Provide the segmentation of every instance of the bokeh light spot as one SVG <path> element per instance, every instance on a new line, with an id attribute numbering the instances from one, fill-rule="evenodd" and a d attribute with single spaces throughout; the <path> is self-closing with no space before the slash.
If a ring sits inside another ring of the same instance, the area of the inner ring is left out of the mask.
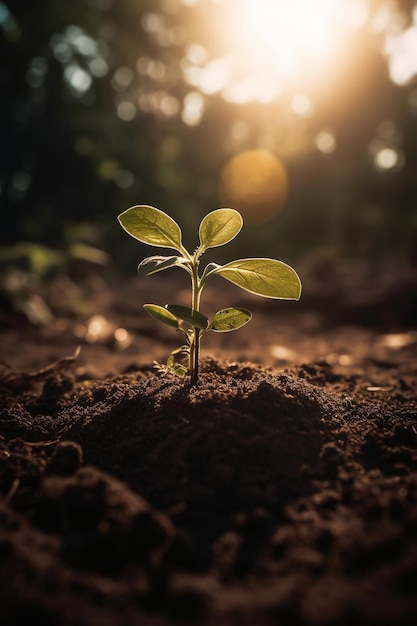
<path id="1" fill-rule="evenodd" d="M 136 109 L 135 105 L 131 102 L 126 100 L 121 102 L 117 106 L 117 114 L 119 118 L 123 121 L 130 121 L 134 119 L 136 115 Z"/>
<path id="2" fill-rule="evenodd" d="M 134 183 L 135 179 L 133 173 L 128 170 L 124 170 L 122 169 L 117 172 L 115 179 L 116 184 L 122 189 L 127 189 L 131 187 Z"/>
<path id="3" fill-rule="evenodd" d="M 191 92 L 185 96 L 182 114 L 182 119 L 184 123 L 190 126 L 196 126 L 200 121 L 204 112 L 204 101 L 203 97 L 200 93 L 196 92 Z"/>
<path id="4" fill-rule="evenodd" d="M 157 13 L 145 13 L 142 17 L 141 23 L 143 28 L 146 32 L 153 33 L 158 33 L 162 29 L 164 25 L 164 21 L 162 16 Z"/>
<path id="5" fill-rule="evenodd" d="M 0 28 L 8 40 L 13 41 L 17 40 L 21 36 L 21 32 L 17 22 L 16 21 L 5 4 L 2 2 L 0 2 Z"/>
<path id="6" fill-rule="evenodd" d="M 316 147 L 319 151 L 325 154 L 330 154 L 335 151 L 336 145 L 336 140 L 334 135 L 331 131 L 327 130 L 323 130 L 316 135 L 315 142 Z"/>
<path id="7" fill-rule="evenodd" d="M 3 24 L 7 22 L 7 21 L 10 17 L 10 13 L 7 7 L 4 3 L 0 2 L 0 24 Z"/>
<path id="8" fill-rule="evenodd" d="M 385 52 L 388 57 L 390 75 L 393 82 L 399 85 L 405 85 L 409 83 L 417 73 L 417 26 L 414 25 L 409 28 L 399 33 L 389 34 L 385 43 Z"/>
<path id="9" fill-rule="evenodd" d="M 401 169 L 404 162 L 404 158 L 402 154 L 392 148 L 383 148 L 376 153 L 374 161 L 375 166 L 377 170 L 381 171 L 385 171 L 395 169 Z"/>
<path id="10" fill-rule="evenodd" d="M 227 162 L 221 173 L 219 187 L 219 195 L 222 206 L 230 207 L 239 211 L 242 215 L 246 224 L 256 224 L 265 222 L 273 218 L 282 207 L 286 199 L 288 191 L 288 181 L 286 172 L 281 162 L 272 154 L 263 150 L 251 150 L 240 153 Z"/>
<path id="11" fill-rule="evenodd" d="M 107 181 L 114 180 L 119 170 L 119 166 L 118 166 L 117 162 L 111 159 L 106 159 L 99 163 L 97 168 L 97 172 L 100 178 Z"/>
<path id="12" fill-rule="evenodd" d="M 46 58 L 42 57 L 36 57 L 32 59 L 31 65 L 31 69 L 42 76 L 46 74 L 49 68 L 49 64 Z"/>
<path id="13" fill-rule="evenodd" d="M 115 91 L 123 91 L 129 86 L 133 79 L 133 73 L 131 69 L 127 67 L 119 67 L 114 74 L 111 82 L 112 86 Z"/>
<path id="14" fill-rule="evenodd" d="M 12 185 L 15 190 L 19 192 L 25 193 L 31 185 L 32 179 L 28 172 L 22 171 L 17 171 L 13 177 L 12 181 Z"/>
<path id="15" fill-rule="evenodd" d="M 311 103 L 309 97 L 304 94 L 297 94 L 292 98 L 291 105 L 294 112 L 299 115 L 304 116 L 309 113 L 311 107 Z"/>
<path id="16" fill-rule="evenodd" d="M 88 62 L 89 68 L 91 72 L 95 77 L 100 78 L 104 77 L 108 73 L 109 69 L 108 63 L 101 57 L 97 57 Z"/>
<path id="17" fill-rule="evenodd" d="M 84 69 L 77 65 L 71 64 L 65 69 L 64 74 L 65 79 L 74 92 L 81 94 L 87 91 L 90 87 L 92 83 L 92 79 L 90 75 Z"/>

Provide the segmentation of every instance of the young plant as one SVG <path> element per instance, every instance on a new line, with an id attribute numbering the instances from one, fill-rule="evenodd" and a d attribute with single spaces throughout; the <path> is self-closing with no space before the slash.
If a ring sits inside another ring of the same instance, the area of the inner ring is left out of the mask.
<path id="1" fill-rule="evenodd" d="M 237 236 L 243 225 L 242 217 L 235 209 L 223 208 L 212 211 L 204 217 L 199 226 L 199 245 L 193 255 L 183 246 L 181 228 L 172 218 L 160 210 L 151 206 L 141 205 L 129 208 L 118 216 L 119 223 L 129 235 L 146 244 L 175 250 L 179 254 L 172 256 L 152 256 L 144 259 L 137 268 L 140 276 L 150 275 L 172 267 L 183 268 L 191 277 L 191 307 L 167 303 L 164 307 L 156 304 L 143 304 L 145 310 L 158 321 L 183 333 L 185 337 L 185 344 L 173 351 L 164 366 L 158 365 L 159 369 L 181 375 L 190 374 L 192 385 L 196 384 L 199 374 L 200 339 L 207 331 L 226 332 L 235 330 L 246 324 L 252 317 L 251 312 L 243 308 L 231 307 L 219 310 L 211 321 L 200 310 L 201 293 L 208 279 L 217 275 L 252 293 L 269 298 L 292 300 L 299 300 L 301 293 L 301 283 L 296 271 L 282 261 L 266 258 L 246 258 L 230 262 L 222 266 L 211 262 L 200 272 L 200 258 L 207 249 L 225 245 Z M 174 359 L 180 355 L 186 356 L 188 363 L 186 367 Z"/>

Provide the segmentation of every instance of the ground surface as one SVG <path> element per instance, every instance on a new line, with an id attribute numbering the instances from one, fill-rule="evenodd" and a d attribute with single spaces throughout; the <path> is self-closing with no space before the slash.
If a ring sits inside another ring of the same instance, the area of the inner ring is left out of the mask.
<path id="1" fill-rule="evenodd" d="M 203 367 L 199 386 L 190 389 L 185 380 L 154 374 L 152 360 L 162 361 L 180 341 L 174 331 L 161 329 L 139 309 L 142 302 L 187 301 L 186 287 L 158 277 L 145 283 L 134 280 L 110 289 L 97 277 L 81 289 L 73 283 L 56 284 L 46 299 L 55 315 L 44 326 L 34 326 L 7 310 L 1 316 L 2 365 L 0 388 L 0 624 L 14 626 L 27 624 L 112 626 L 185 624 L 212 625 L 415 625 L 417 621 L 417 332 L 409 285 L 393 298 L 389 286 L 357 289 L 354 300 L 344 299 L 327 283 L 325 306 L 315 307 L 317 293 L 312 286 L 304 295 L 304 304 L 265 301 L 216 284 L 207 294 L 203 305 L 209 313 L 229 305 L 248 306 L 255 316 L 249 325 L 235 333 L 206 335 L 203 353 Z M 69 314 L 68 294 L 81 305 Z"/>

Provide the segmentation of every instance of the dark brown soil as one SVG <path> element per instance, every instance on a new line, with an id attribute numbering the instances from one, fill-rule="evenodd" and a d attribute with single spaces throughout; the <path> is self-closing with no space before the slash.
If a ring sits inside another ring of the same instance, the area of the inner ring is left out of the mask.
<path id="1" fill-rule="evenodd" d="M 201 626 L 361 625 L 372 626 L 415 626 L 417 620 L 417 331 L 395 310 L 385 311 L 381 300 L 350 308 L 337 305 L 337 324 L 327 312 L 294 303 L 273 303 L 213 287 L 206 297 L 208 311 L 238 303 L 254 311 L 253 322 L 236 333 L 207 336 L 199 385 L 190 389 L 188 380 L 156 374 L 151 361 L 164 359 L 178 343 L 178 335 L 159 327 L 138 309 L 144 301 L 161 303 L 160 292 L 177 301 L 187 298 L 181 287 L 159 278 L 144 284 L 126 283 L 111 291 L 102 284 L 88 284 L 91 307 L 72 315 L 49 294 L 55 316 L 50 324 L 37 328 L 7 311 L 1 317 L 2 366 L 0 384 L 0 625 L 5 626 L 119 626 L 189 624 Z M 80 355 L 72 359 L 78 344 L 82 346 Z"/>

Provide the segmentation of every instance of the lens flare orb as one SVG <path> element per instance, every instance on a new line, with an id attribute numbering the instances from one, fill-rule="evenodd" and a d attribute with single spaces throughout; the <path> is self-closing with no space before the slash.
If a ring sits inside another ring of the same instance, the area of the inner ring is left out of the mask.
<path id="1" fill-rule="evenodd" d="M 273 154 L 263 150 L 250 150 L 241 153 L 234 157 L 226 163 L 221 172 L 219 184 L 219 194 L 221 205 L 233 208 L 239 211 L 247 225 L 264 223 L 270 220 L 280 211 L 284 204 L 288 193 L 288 178 L 283 165 Z"/>

